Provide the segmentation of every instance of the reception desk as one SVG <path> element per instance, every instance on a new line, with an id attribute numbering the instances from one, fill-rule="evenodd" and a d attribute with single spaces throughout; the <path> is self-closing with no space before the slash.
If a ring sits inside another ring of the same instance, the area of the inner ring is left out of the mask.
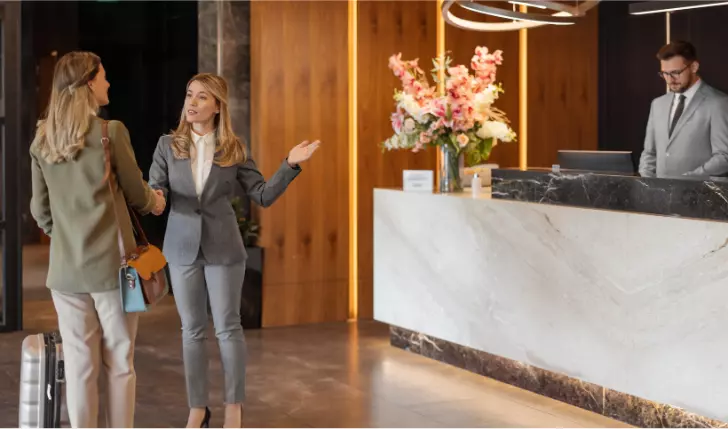
<path id="1" fill-rule="evenodd" d="M 641 427 L 716 426 L 728 421 L 728 189 L 727 181 L 654 179 L 586 174 L 554 174 L 538 171 L 494 170 L 492 191 L 474 199 L 469 193 L 455 194 L 406 193 L 398 190 L 376 189 L 374 197 L 374 319 L 390 325 L 393 345 Z"/>

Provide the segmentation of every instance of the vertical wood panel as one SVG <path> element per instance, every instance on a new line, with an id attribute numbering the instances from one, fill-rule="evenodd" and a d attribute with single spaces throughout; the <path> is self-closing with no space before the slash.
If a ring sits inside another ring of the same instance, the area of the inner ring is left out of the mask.
<path id="1" fill-rule="evenodd" d="M 347 92 L 347 2 L 254 1 L 251 6 L 251 141 L 253 156 L 264 175 L 269 178 L 277 169 L 291 148 L 302 140 L 321 139 L 322 146 L 313 159 L 303 165 L 303 171 L 286 192 L 272 207 L 258 211 L 261 228 L 260 244 L 265 250 L 263 313 L 263 326 L 271 326 L 346 320 L 348 297 L 348 183 Z"/>
<path id="2" fill-rule="evenodd" d="M 598 145 L 598 10 L 592 9 L 573 26 L 544 26 L 528 30 L 528 167 L 550 167 L 557 162 L 557 149 L 596 150 Z"/>
<path id="3" fill-rule="evenodd" d="M 494 106 L 504 111 L 510 121 L 511 128 L 518 133 L 519 119 L 519 31 L 496 32 L 483 32 L 463 30 L 452 26 L 446 25 L 446 52 L 451 56 L 454 65 L 462 64 L 470 69 L 471 59 L 477 46 L 486 46 L 490 52 L 502 49 L 504 59 L 503 63 L 498 69 L 496 81 L 502 83 L 505 93 L 501 94 Z M 519 151 L 518 142 L 501 143 L 492 151 L 489 163 L 495 163 L 504 168 L 513 167 L 518 167 Z M 452 11 L 459 17 L 479 21 L 490 21 L 501 22 L 500 18 L 492 18 L 457 7 L 453 7 Z M 497 7 L 504 7 L 500 3 Z"/>
<path id="4" fill-rule="evenodd" d="M 383 153 L 378 145 L 392 134 L 390 115 L 394 110 L 393 92 L 402 85 L 388 67 L 388 56 L 401 52 L 403 59 L 419 58 L 423 70 L 428 71 L 432 68 L 431 59 L 436 56 L 436 3 L 432 1 L 361 1 L 359 5 L 358 63 L 359 83 L 358 100 L 358 160 L 359 184 L 358 188 L 359 258 L 359 317 L 363 319 L 373 318 L 373 188 L 402 187 L 402 169 L 435 169 L 435 150 L 429 150 L 416 154 L 409 152 L 391 152 Z"/>
<path id="5" fill-rule="evenodd" d="M 348 240 L 347 63 L 347 2 L 255 1 L 251 11 L 252 137 L 253 153 L 266 177 L 273 173 L 291 146 L 306 138 L 322 138 L 323 148 L 277 205 L 260 213 L 262 228 L 261 244 L 266 248 L 264 303 L 264 326 L 346 319 L 347 309 Z M 373 316 L 373 189 L 402 186 L 402 169 L 436 169 L 434 149 L 416 155 L 410 152 L 382 152 L 379 144 L 393 133 L 388 119 L 393 110 L 392 92 L 401 85 L 387 67 L 389 55 L 401 52 L 404 59 L 419 58 L 422 68 L 429 71 L 436 52 L 436 7 L 433 1 L 364 1 L 358 3 L 358 165 L 358 223 L 359 317 L 365 319 Z M 585 20 L 572 27 L 544 27 L 529 31 L 529 166 L 553 164 L 558 148 L 595 149 L 597 144 L 597 16 L 593 10 Z M 497 79 L 507 90 L 495 105 L 506 112 L 514 129 L 519 129 L 518 32 L 488 33 L 464 31 L 448 26 L 446 30 L 446 48 L 456 64 L 469 64 L 476 45 L 505 51 Z M 490 161 L 510 168 L 518 165 L 518 144 L 501 144 L 494 150 Z"/>

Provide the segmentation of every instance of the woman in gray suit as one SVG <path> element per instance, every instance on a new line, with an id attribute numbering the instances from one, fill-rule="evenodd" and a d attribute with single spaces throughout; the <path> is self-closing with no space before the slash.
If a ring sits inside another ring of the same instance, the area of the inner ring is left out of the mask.
<path id="1" fill-rule="evenodd" d="M 216 75 L 204 73 L 194 76 L 188 83 L 185 102 L 178 127 L 171 135 L 162 136 L 158 143 L 150 172 L 150 185 L 163 193 L 171 207 L 164 242 L 164 253 L 168 261 L 176 303 L 182 324 L 184 366 L 190 412 L 186 427 L 208 427 L 210 416 L 208 405 L 208 359 L 206 351 L 207 297 L 209 299 L 225 377 L 225 427 L 242 427 L 242 407 L 245 396 L 246 347 L 240 319 L 240 302 L 247 255 L 238 229 L 236 215 L 231 204 L 234 182 L 238 182 L 251 200 L 260 206 L 267 207 L 283 194 L 289 184 L 301 171 L 299 164 L 309 159 L 318 148 L 319 142 L 303 142 L 292 149 L 275 174 L 267 182 L 247 154 L 243 142 L 233 133 L 228 107 L 228 89 L 224 79 Z"/>

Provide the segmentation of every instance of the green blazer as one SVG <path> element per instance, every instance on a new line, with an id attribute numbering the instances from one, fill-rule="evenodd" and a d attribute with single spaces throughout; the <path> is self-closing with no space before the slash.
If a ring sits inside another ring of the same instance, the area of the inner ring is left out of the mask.
<path id="1" fill-rule="evenodd" d="M 101 141 L 101 119 L 95 117 L 86 138 L 86 145 L 79 153 L 75 161 L 50 165 L 40 158 L 34 142 L 30 150 L 32 165 L 32 189 L 31 212 L 39 227 L 51 237 L 50 262 L 47 285 L 50 289 L 72 293 L 89 293 L 109 291 L 118 288 L 118 271 L 120 267 L 120 255 L 117 237 L 117 226 L 111 192 L 103 179 L 105 167 L 104 150 Z M 136 247 L 130 218 L 126 206 L 127 202 L 142 215 L 147 214 L 153 210 L 155 203 L 154 192 L 144 180 L 135 158 L 127 128 L 120 121 L 110 121 L 109 132 L 112 165 L 118 181 L 118 186 L 114 186 L 114 196 L 127 253 Z"/>

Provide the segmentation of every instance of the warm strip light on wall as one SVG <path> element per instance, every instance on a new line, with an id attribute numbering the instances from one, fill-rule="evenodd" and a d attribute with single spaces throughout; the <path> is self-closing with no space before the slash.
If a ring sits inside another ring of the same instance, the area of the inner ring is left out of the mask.
<path id="1" fill-rule="evenodd" d="M 445 22 L 443 18 L 442 11 L 443 0 L 437 0 L 436 5 L 437 6 L 436 13 L 436 20 L 437 24 L 436 29 L 436 55 L 438 59 L 444 57 L 445 51 Z M 441 68 L 438 73 L 438 90 L 441 95 L 443 95 L 445 90 L 444 82 L 445 72 L 443 68 Z"/>
<path id="2" fill-rule="evenodd" d="M 666 44 L 669 44 L 671 40 L 671 12 L 666 12 L 665 20 L 666 30 Z M 670 92 L 669 85 L 666 80 L 666 92 Z"/>
<path id="3" fill-rule="evenodd" d="M 442 11 L 443 0 L 438 0 L 435 2 L 437 7 L 436 16 L 436 57 L 439 59 L 444 57 L 445 51 L 445 22 L 443 18 Z M 435 172 L 437 188 L 439 190 L 440 176 L 442 157 L 441 153 L 438 149 L 436 152 L 436 174 Z M 444 81 L 445 75 L 443 67 L 438 72 L 438 93 L 443 96 L 445 91 Z"/>
<path id="4" fill-rule="evenodd" d="M 223 37 L 224 15 L 223 2 L 220 0 L 218 0 L 216 5 L 217 11 L 216 45 L 216 74 L 222 77 L 222 64 L 223 52 L 222 48 L 223 44 L 224 36 Z"/>
<path id="5" fill-rule="evenodd" d="M 666 44 L 670 43 L 671 39 L 671 14 L 670 12 L 666 12 L 665 20 L 666 24 Z"/>
<path id="6" fill-rule="evenodd" d="M 524 171 L 527 167 L 527 151 L 528 109 L 527 110 L 528 101 L 528 30 L 524 28 L 519 30 L 519 132 L 518 136 L 519 146 L 519 168 Z M 519 7 L 521 12 L 527 12 L 527 6 L 521 4 Z"/>
<path id="7" fill-rule="evenodd" d="M 348 316 L 350 320 L 358 319 L 358 179 L 358 126 L 357 95 L 358 79 L 357 70 L 358 62 L 357 41 L 358 0 L 348 0 L 348 95 L 349 167 L 349 280 L 348 284 L 349 296 Z"/>

